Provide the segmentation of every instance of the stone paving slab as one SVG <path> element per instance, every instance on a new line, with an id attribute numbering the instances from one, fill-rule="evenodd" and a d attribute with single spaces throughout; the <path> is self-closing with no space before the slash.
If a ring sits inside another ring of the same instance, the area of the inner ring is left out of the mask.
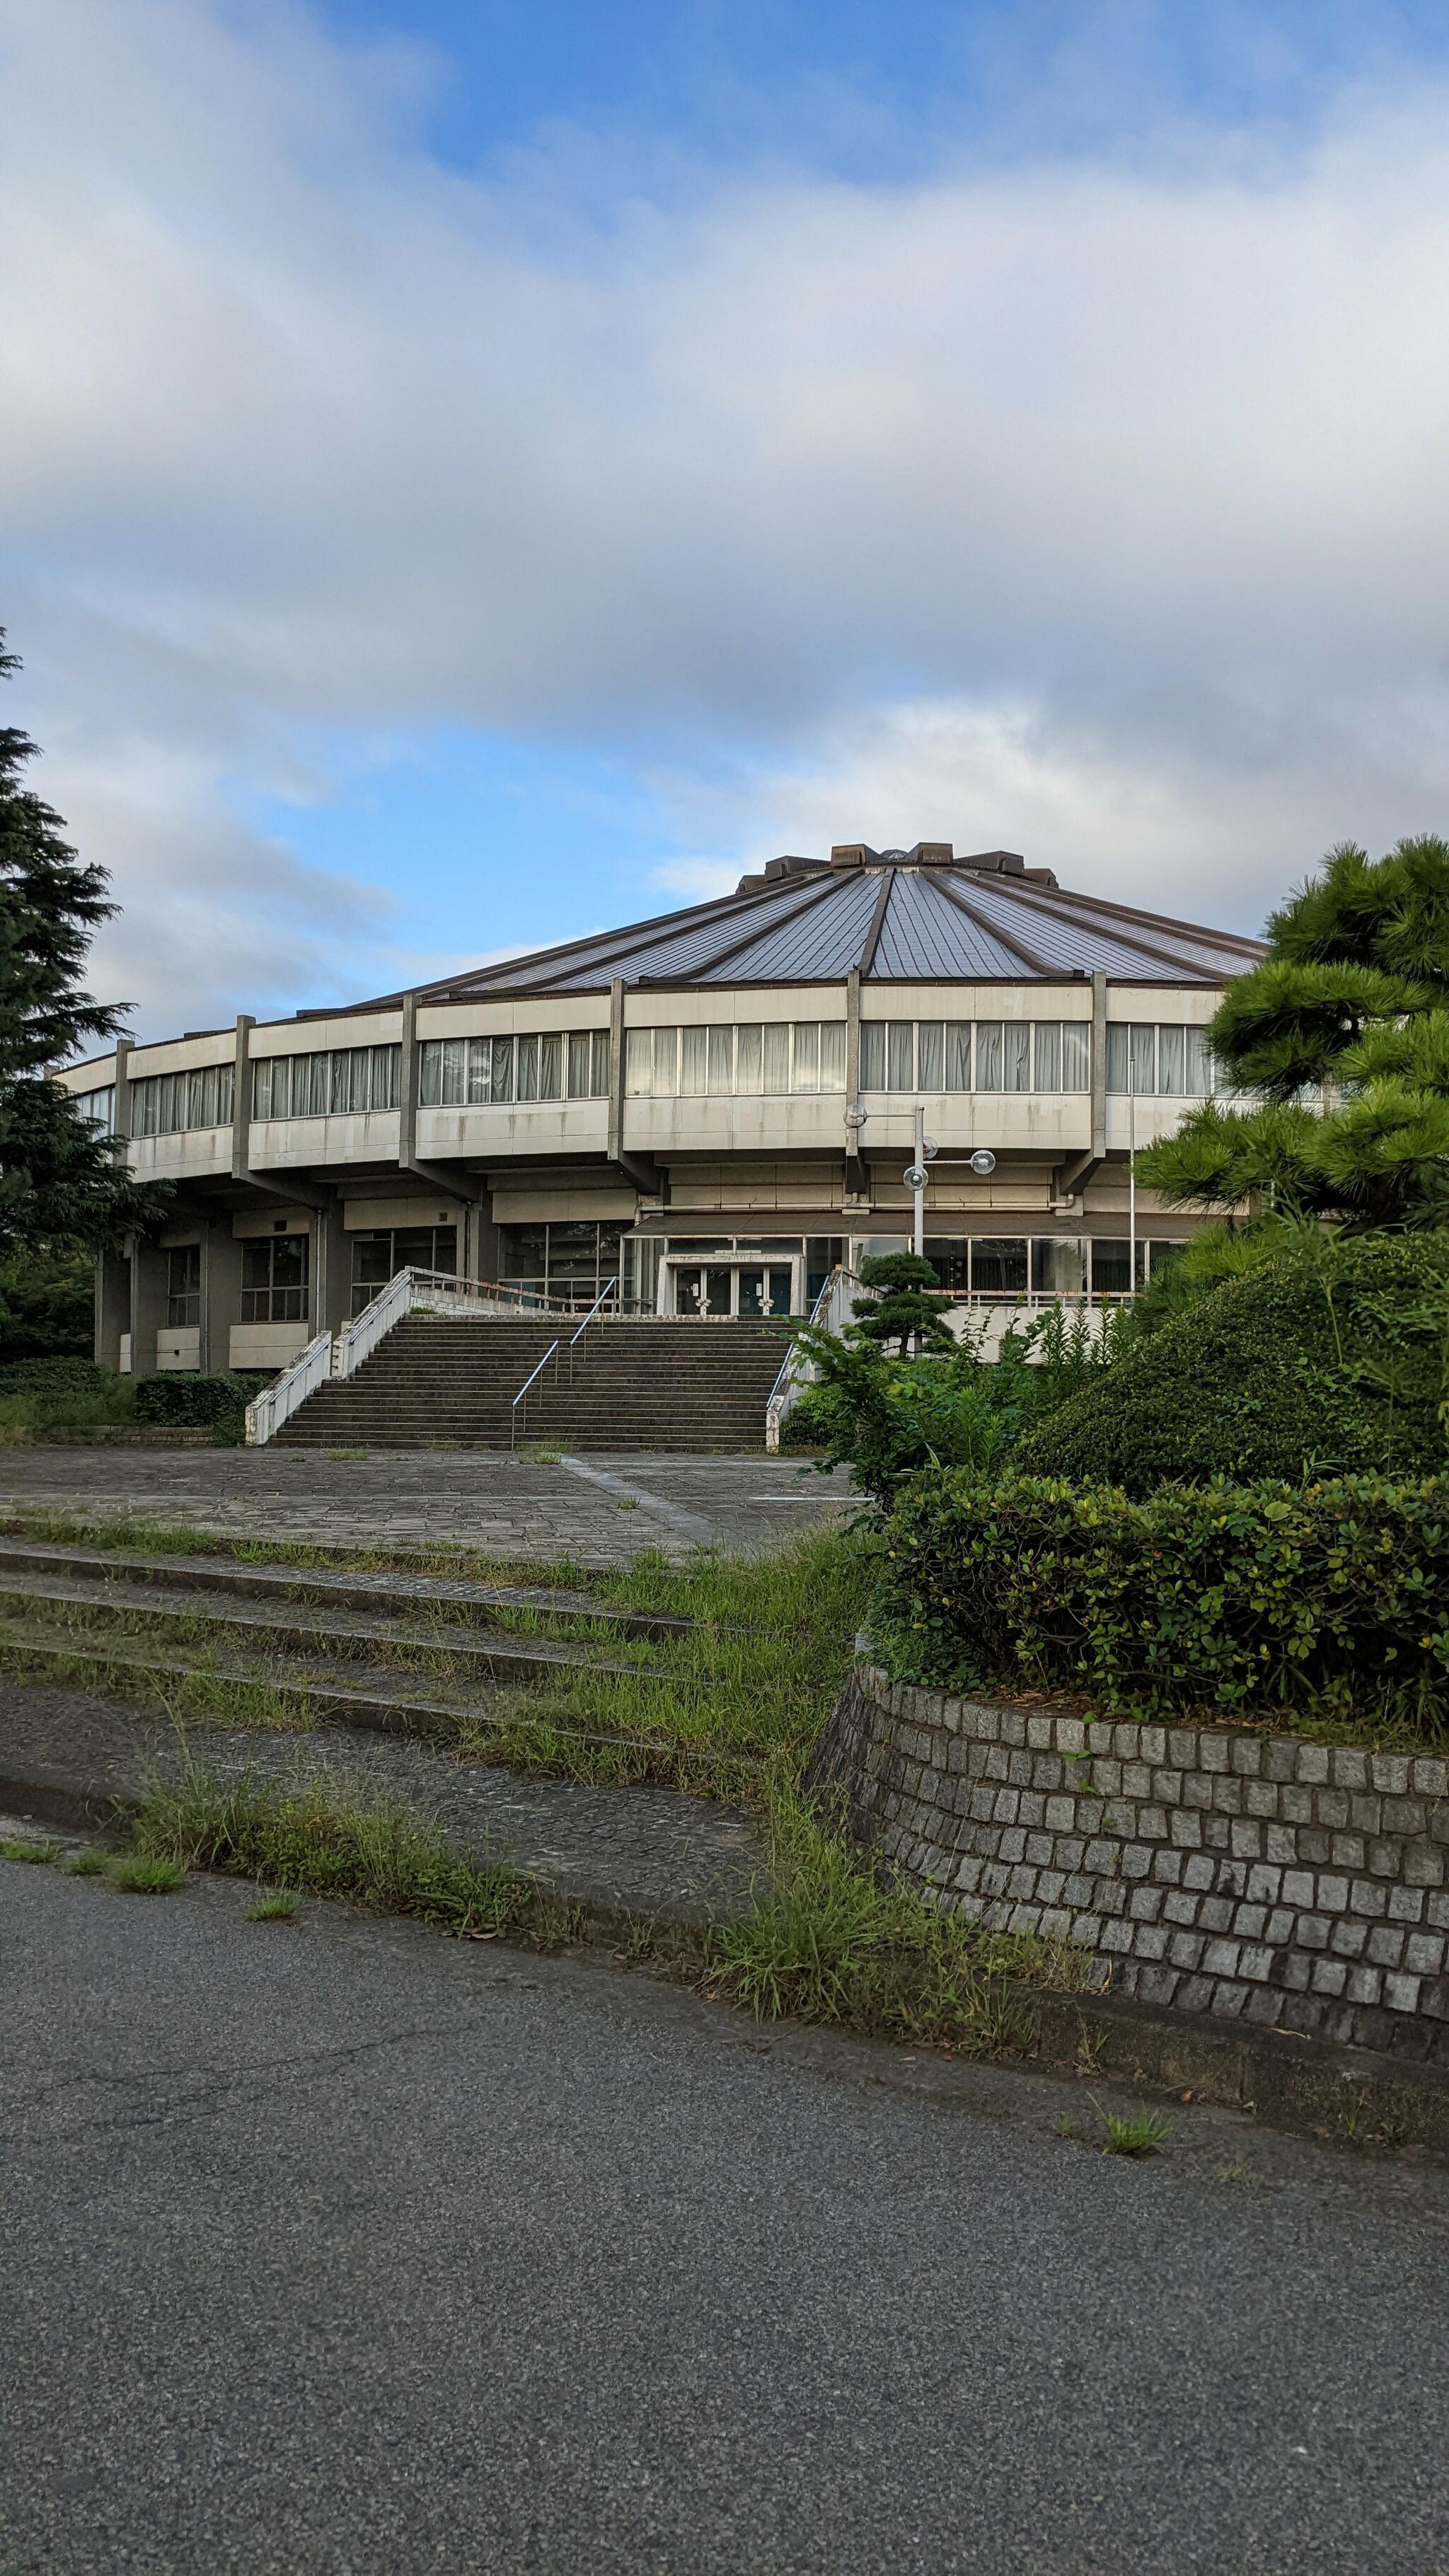
<path id="1" fill-rule="evenodd" d="M 451 1845 L 481 1860 L 506 1857 L 569 1901 L 692 1923 L 742 1914 L 768 1879 L 768 1858 L 755 1820 L 741 1808 L 657 1787 L 602 1788 L 529 1777 L 449 1755 L 419 1744 L 320 1728 L 296 1735 L 193 1723 L 183 1731 L 161 1711 L 129 1706 L 75 1690 L 5 1680 L 0 1708 L 0 1796 L 17 1811 L 64 1816 L 87 1804 L 136 1800 L 155 1779 L 173 1776 L 190 1760 L 229 1781 L 249 1775 L 264 1783 L 326 1779 L 344 1796 L 401 1798 L 437 1825 Z"/>
<path id="2" fill-rule="evenodd" d="M 824 1478 L 788 1458 L 637 1454 L 546 1462 L 481 1451 L 373 1452 L 349 1456 L 269 1447 L 152 1453 L 84 1449 L 16 1449 L 0 1454 L 0 1512 L 50 1510 L 93 1521 L 135 1520 L 151 1525 L 331 1546 L 412 1549 L 452 1543 L 504 1560 L 609 1568 L 654 1550 L 681 1564 L 707 1546 L 729 1553 L 768 1553 L 857 1507 L 843 1470 Z"/>

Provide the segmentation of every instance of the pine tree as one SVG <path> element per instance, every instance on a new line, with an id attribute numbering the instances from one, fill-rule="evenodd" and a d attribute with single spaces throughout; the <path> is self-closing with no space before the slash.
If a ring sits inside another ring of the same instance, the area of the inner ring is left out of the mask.
<path id="1" fill-rule="evenodd" d="M 63 837 L 63 819 L 22 783 L 24 768 L 37 754 L 37 745 L 18 728 L 0 728 L 0 1261 L 9 1262 L 36 1250 L 97 1249 L 131 1228 L 156 1222 L 166 1193 L 131 1181 L 122 1144 L 78 1116 L 72 1097 L 52 1077 L 88 1041 L 106 1041 L 121 1031 L 123 1011 L 96 1003 L 79 981 L 95 927 L 114 913 L 103 870 L 81 862 Z M 0 675 L 17 669 L 18 657 L 0 650 Z"/>
<path id="2" fill-rule="evenodd" d="M 1231 1207 L 1243 1204 L 1335 1220 L 1352 1232 L 1449 1224 L 1449 842 L 1427 835 L 1401 841 L 1377 863 L 1354 843 L 1330 851 L 1321 875 L 1308 881 L 1269 919 L 1265 960 L 1228 986 L 1209 1031 L 1210 1045 L 1235 1087 L 1258 1097 L 1240 1108 L 1212 1099 L 1191 1110 L 1177 1134 L 1138 1155 L 1140 1175 L 1174 1204 Z"/>
<path id="3" fill-rule="evenodd" d="M 890 1343 L 896 1344 L 902 1356 L 929 1352 L 952 1353 L 957 1347 L 943 1314 L 957 1299 L 941 1291 L 937 1273 L 928 1259 L 905 1253 L 867 1258 L 861 1265 L 859 1276 L 863 1285 L 883 1291 L 878 1300 L 855 1300 L 852 1308 L 858 1332 L 883 1350 Z"/>

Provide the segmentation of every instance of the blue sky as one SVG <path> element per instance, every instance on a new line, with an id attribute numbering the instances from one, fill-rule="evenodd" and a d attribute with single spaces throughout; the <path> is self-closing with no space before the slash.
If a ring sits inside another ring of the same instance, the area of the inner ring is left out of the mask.
<path id="1" fill-rule="evenodd" d="M 0 614 L 27 666 L 5 709 L 45 744 L 42 785 L 113 874 L 125 911 L 98 949 L 97 980 L 153 1030 L 358 994 L 719 891 L 763 855 L 856 837 L 1018 847 L 1080 887 L 1248 928 L 1329 840 L 1446 826 L 1449 804 L 1442 453 L 1449 400 L 1449 18 L 1441 7 L 1099 5 L 579 5 L 579 0 L 320 0 L 312 8 L 223 0 L 0 0 L 0 232 L 10 263 L 0 417 L 15 492 L 0 550 Z"/>

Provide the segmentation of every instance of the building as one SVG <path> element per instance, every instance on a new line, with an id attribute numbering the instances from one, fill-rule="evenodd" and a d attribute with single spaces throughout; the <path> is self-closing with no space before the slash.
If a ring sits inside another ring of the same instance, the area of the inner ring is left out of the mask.
<path id="1" fill-rule="evenodd" d="M 964 1303 L 1129 1291 L 1129 1152 L 1173 1127 L 1213 1080 L 1204 1034 L 1224 981 L 1257 962 L 1258 943 L 1060 889 L 1053 874 L 1000 850 L 957 859 L 944 843 L 901 850 L 837 846 L 827 861 L 783 856 L 722 899 L 350 1008 L 118 1048 L 63 1077 L 95 1117 L 126 1135 L 135 1172 L 176 1185 L 166 1230 L 101 1267 L 97 1356 L 132 1370 L 280 1367 L 322 1329 L 337 1330 L 403 1264 L 505 1281 L 587 1305 L 615 1278 L 632 1310 L 744 1315 L 805 1312 L 833 1265 L 909 1241 L 915 1106 L 936 1146 L 925 1216 L 927 1250 Z M 1194 1223 L 1137 1193 L 1137 1278 Z"/>

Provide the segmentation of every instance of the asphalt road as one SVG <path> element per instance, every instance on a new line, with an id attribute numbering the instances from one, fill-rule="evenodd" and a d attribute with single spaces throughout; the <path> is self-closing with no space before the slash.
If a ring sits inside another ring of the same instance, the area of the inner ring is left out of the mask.
<path id="1" fill-rule="evenodd" d="M 734 2576 L 934 2571 L 1043 2576 L 1428 2576 L 1449 2567 L 1444 2332 L 1449 2193 L 1443 2179 L 1266 2140 L 1227 2116 L 1186 2114 L 1156 2165 L 1112 2161 L 1054 2135 L 1053 2115 L 1086 2101 L 1038 2078 L 946 2069 L 800 2033 L 768 2036 L 722 2010 L 605 1966 L 542 1960 L 311 1906 L 293 1927 L 246 1923 L 246 1891 L 215 1880 L 154 1900 L 0 1861 L 0 2131 L 5 2321 L 0 2343 L 0 2566 L 52 2576 L 171 2570 L 190 2576 L 409 2576 L 413 2569 L 560 2576 Z"/>

